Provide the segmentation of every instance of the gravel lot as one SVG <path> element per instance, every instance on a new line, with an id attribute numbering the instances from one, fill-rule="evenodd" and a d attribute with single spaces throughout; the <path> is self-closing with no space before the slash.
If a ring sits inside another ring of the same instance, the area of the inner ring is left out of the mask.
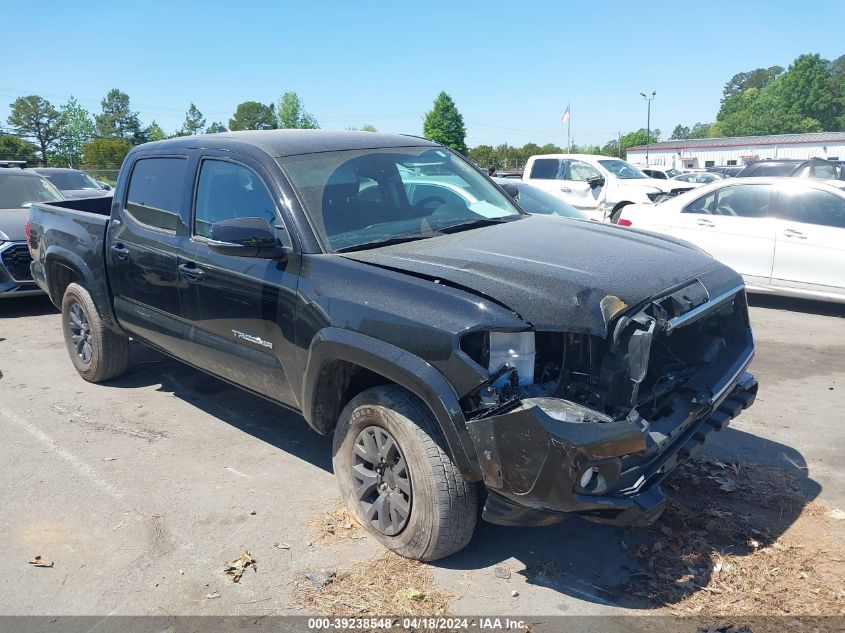
<path id="1" fill-rule="evenodd" d="M 140 346 L 133 348 L 134 364 L 124 377 L 107 385 L 90 385 L 75 375 L 61 338 L 59 314 L 44 298 L 0 302 L 0 475 L 3 503 L 0 513 L 0 542 L 4 543 L 6 566 L 0 581 L 0 614 L 298 614 L 297 590 L 307 570 L 349 570 L 383 552 L 373 540 L 341 525 L 337 534 L 321 534 L 320 520 L 341 505 L 331 472 L 330 439 L 315 435 L 299 417 Z M 754 462 L 778 467 L 800 480 L 805 496 L 830 508 L 845 508 L 845 426 L 841 423 L 845 400 L 845 306 L 758 297 L 751 310 L 759 351 L 752 367 L 762 387 L 756 404 L 716 438 L 708 453 L 725 461 Z M 653 606 L 635 602 L 621 589 L 638 563 L 620 542 L 636 543 L 638 533 L 571 520 L 546 529 L 510 529 L 481 524 L 469 549 L 430 567 L 434 586 L 453 595 L 451 606 L 455 613 L 540 614 L 648 613 Z M 226 562 L 238 558 L 245 548 L 257 559 L 257 573 L 249 569 L 237 585 L 222 573 Z M 38 554 L 56 562 L 47 569 L 26 564 Z M 788 530 L 791 517 L 781 517 L 777 530 Z M 542 573 L 551 560 L 563 573 Z"/>

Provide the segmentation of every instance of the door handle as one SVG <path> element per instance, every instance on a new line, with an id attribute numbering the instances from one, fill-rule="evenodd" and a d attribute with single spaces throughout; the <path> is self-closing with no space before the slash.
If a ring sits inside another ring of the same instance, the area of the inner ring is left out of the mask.
<path id="1" fill-rule="evenodd" d="M 128 249 L 121 243 L 116 244 L 111 246 L 110 251 L 112 255 L 115 260 L 124 260 L 128 259 L 130 253 Z"/>
<path id="2" fill-rule="evenodd" d="M 561 192 L 566 193 L 571 193 L 571 188 L 569 187 L 563 187 L 562 189 L 561 187 Z"/>
<path id="3" fill-rule="evenodd" d="M 715 225 L 712 221 L 705 219 L 700 219 L 695 223 L 700 226 L 713 228 Z"/>
<path id="4" fill-rule="evenodd" d="M 807 239 L 806 235 L 799 231 L 792 229 L 784 229 L 784 236 L 789 237 L 787 238 Z"/>
<path id="5" fill-rule="evenodd" d="M 183 276 L 185 276 L 188 281 L 198 281 L 202 277 L 204 273 L 202 269 L 198 268 L 195 263 L 185 263 L 179 265 L 178 269 Z"/>

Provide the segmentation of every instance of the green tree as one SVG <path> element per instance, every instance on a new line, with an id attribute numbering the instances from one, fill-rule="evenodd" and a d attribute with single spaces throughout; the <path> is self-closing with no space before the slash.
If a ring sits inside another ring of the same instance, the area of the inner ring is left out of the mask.
<path id="1" fill-rule="evenodd" d="M 281 97 L 277 112 L 277 127 L 280 129 L 314 129 L 319 128 L 319 124 L 313 115 L 304 110 L 303 102 L 295 92 L 287 92 Z"/>
<path id="2" fill-rule="evenodd" d="M 468 158 L 474 162 L 483 169 L 498 168 L 501 166 L 495 151 L 492 146 L 483 144 L 468 150 Z"/>
<path id="3" fill-rule="evenodd" d="M 674 128 L 669 140 L 674 140 L 687 139 L 691 138 L 691 131 L 689 127 L 679 124 Z"/>
<path id="4" fill-rule="evenodd" d="M 777 81 L 777 90 L 788 117 L 795 120 L 813 119 L 818 122 L 823 130 L 833 130 L 836 126 L 837 109 L 830 89 L 831 63 L 817 54 L 806 54 L 798 57 L 789 68 Z"/>
<path id="5" fill-rule="evenodd" d="M 429 139 L 442 144 L 464 154 L 468 151 L 465 143 L 466 133 L 463 119 L 454 102 L 448 94 L 441 92 L 434 101 L 433 109 L 426 114 L 423 128 L 425 137 Z"/>
<path id="6" fill-rule="evenodd" d="M 273 104 L 266 105 L 259 102 L 251 101 L 247 101 L 238 105 L 234 114 L 229 123 L 229 129 L 234 131 L 245 130 L 275 129 L 277 125 L 275 113 Z"/>
<path id="7" fill-rule="evenodd" d="M 20 97 L 10 104 L 11 112 L 7 119 L 8 124 L 12 127 L 18 135 L 33 139 L 39 148 L 40 160 L 43 164 L 47 164 L 54 144 L 60 135 L 62 123 L 62 114 L 46 100 L 36 95 Z"/>
<path id="8" fill-rule="evenodd" d="M 222 123 L 218 121 L 214 121 L 206 128 L 205 133 L 208 134 L 218 133 L 218 132 L 221 127 L 225 127 Z"/>
<path id="9" fill-rule="evenodd" d="M 57 166 L 65 166 L 74 167 L 80 165 L 82 158 L 82 149 L 95 135 L 95 125 L 91 115 L 72 95 L 67 103 L 60 107 L 62 118 L 62 123 L 59 136 L 57 140 L 54 153 L 50 160 L 50 164 Z"/>
<path id="10" fill-rule="evenodd" d="M 760 90 L 780 76 L 784 71 L 783 67 L 777 66 L 773 66 L 768 68 L 760 68 L 747 72 L 736 73 L 726 84 L 723 90 L 723 103 L 730 98 L 737 95 L 750 88 L 755 88 Z"/>
<path id="11" fill-rule="evenodd" d="M 373 125 L 369 124 L 366 124 L 361 127 L 361 131 L 373 132 L 377 132 L 378 131 Z"/>
<path id="12" fill-rule="evenodd" d="M 98 137 L 110 139 L 125 139 L 136 145 L 145 140 L 138 113 L 131 110 L 129 96 L 118 89 L 111 89 L 101 102 L 102 112 L 95 117 L 96 125 L 96 133 Z"/>
<path id="13" fill-rule="evenodd" d="M 718 136 L 712 132 L 714 132 L 713 127 L 714 124 L 710 123 L 696 122 L 690 132 L 689 138 L 696 139 Z"/>
<path id="14" fill-rule="evenodd" d="M 651 135 L 647 134 L 646 128 L 642 128 L 628 133 L 621 136 L 621 152 L 624 155 L 628 148 L 636 146 L 646 145 L 647 141 L 651 144 L 658 142 L 660 134 L 660 131 L 656 129 L 651 131 Z"/>
<path id="15" fill-rule="evenodd" d="M 144 130 L 144 134 L 149 142 L 164 140 L 168 138 L 168 136 L 160 126 L 154 119 L 149 126 Z"/>
<path id="16" fill-rule="evenodd" d="M 25 161 L 31 165 L 37 163 L 37 157 L 36 153 L 39 149 L 33 144 L 20 137 L 9 134 L 0 135 L 0 160 L 8 160 Z"/>
<path id="17" fill-rule="evenodd" d="M 187 135 L 194 135 L 200 133 L 206 124 L 206 120 L 192 101 L 188 110 L 187 109 L 185 120 L 182 127 L 182 131 Z"/>
<path id="18" fill-rule="evenodd" d="M 564 153 L 564 148 L 552 143 L 548 143 L 540 147 L 540 154 L 553 154 Z"/>
<path id="19" fill-rule="evenodd" d="M 83 158 L 83 165 L 88 168 L 113 169 L 119 168 L 127 154 L 132 147 L 131 141 L 123 138 L 100 138 L 92 141 L 84 146 L 82 154 Z"/>
<path id="20" fill-rule="evenodd" d="M 601 155 L 609 156 L 620 157 L 620 150 L 619 143 L 618 139 L 610 139 L 601 149 Z"/>

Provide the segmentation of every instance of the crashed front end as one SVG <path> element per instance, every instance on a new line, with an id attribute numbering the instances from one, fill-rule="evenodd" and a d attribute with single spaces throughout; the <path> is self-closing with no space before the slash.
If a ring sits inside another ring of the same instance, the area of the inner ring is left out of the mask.
<path id="1" fill-rule="evenodd" d="M 755 351 L 743 285 L 714 296 L 697 280 L 636 306 L 627 306 L 614 297 L 607 297 L 601 307 L 609 323 L 607 336 L 565 332 L 530 332 L 533 350 L 519 349 L 519 332 L 507 338 L 483 330 L 465 335 L 461 345 L 466 354 L 490 370 L 489 379 L 460 400 L 489 495 L 482 516 L 490 522 L 507 525 L 542 525 L 559 521 L 572 513 L 593 521 L 622 525 L 645 525 L 657 519 L 667 503 L 658 483 L 679 465 L 697 453 L 713 433 L 723 428 L 755 399 L 758 383 L 747 370 Z M 500 341 L 516 346 L 512 362 L 502 362 Z"/>

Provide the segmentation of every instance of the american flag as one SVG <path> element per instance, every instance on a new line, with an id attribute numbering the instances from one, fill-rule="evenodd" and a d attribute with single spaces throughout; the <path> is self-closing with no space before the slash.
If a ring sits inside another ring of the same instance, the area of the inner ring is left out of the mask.
<path id="1" fill-rule="evenodd" d="M 570 107 L 568 104 L 567 107 L 564 113 L 561 118 L 561 122 L 562 124 L 566 124 L 570 119 Z"/>

